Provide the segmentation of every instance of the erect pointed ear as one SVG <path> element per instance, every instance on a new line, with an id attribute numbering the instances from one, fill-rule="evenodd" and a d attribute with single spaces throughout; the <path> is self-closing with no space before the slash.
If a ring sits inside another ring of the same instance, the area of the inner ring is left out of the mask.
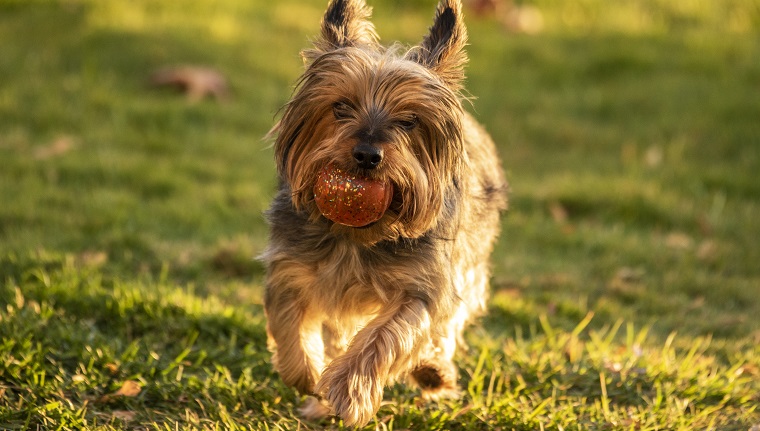
<path id="1" fill-rule="evenodd" d="M 467 57 L 464 48 L 467 42 L 467 34 L 461 10 L 462 6 L 460 0 L 441 0 L 437 8 L 434 22 L 427 35 L 423 40 L 420 45 L 414 48 L 407 54 L 407 58 L 417 62 L 437 73 L 446 83 L 454 88 L 459 88 L 464 78 L 464 66 L 467 61 Z"/>
<path id="2" fill-rule="evenodd" d="M 304 51 L 304 57 L 308 60 L 312 60 L 322 54 L 339 48 L 351 46 L 370 45 L 378 43 L 378 37 L 373 24 L 369 20 L 371 13 L 371 8 L 366 5 L 364 0 L 331 0 L 323 17 L 321 27 L 321 38 L 314 42 L 315 50 Z"/>

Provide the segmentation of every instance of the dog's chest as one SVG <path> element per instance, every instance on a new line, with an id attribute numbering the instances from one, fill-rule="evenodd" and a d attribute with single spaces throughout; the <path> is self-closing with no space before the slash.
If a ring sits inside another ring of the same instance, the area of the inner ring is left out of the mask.
<path id="1" fill-rule="evenodd" d="M 371 266 L 361 260 L 356 250 L 346 247 L 335 247 L 324 255 L 322 260 L 315 263 L 315 282 L 317 286 L 317 300 L 324 304 L 322 308 L 333 309 L 363 309 L 368 307 L 377 300 L 378 296 L 374 283 L 368 283 L 367 272 L 372 271 Z"/>
<path id="2" fill-rule="evenodd" d="M 324 253 L 322 259 L 315 263 L 315 300 L 319 302 L 327 313 L 337 316 L 342 315 L 362 315 L 375 314 L 399 292 L 399 287 L 389 276 L 392 265 L 380 255 L 351 245 L 338 243 Z"/>

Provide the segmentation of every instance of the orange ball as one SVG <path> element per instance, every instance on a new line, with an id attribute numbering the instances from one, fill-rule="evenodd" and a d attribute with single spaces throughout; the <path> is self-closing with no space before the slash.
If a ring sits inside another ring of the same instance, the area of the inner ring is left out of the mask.
<path id="1" fill-rule="evenodd" d="M 320 211 L 327 219 L 346 226 L 357 227 L 366 226 L 380 219 L 391 204 L 393 193 L 393 184 L 377 180 L 348 174 L 331 164 L 320 170 L 314 189 L 315 202 Z"/>

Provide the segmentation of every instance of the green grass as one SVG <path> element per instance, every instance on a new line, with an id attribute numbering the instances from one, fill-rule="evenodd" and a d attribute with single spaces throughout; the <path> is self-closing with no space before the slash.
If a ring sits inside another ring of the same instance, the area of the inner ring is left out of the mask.
<path id="1" fill-rule="evenodd" d="M 298 53 L 317 32 L 324 1 L 192 1 L 0 0 L 0 429 L 344 429 L 337 419 L 314 425 L 297 419 L 298 395 L 279 381 L 266 352 L 262 300 L 263 267 L 252 259 L 265 246 L 267 231 L 262 215 L 276 189 L 272 150 L 263 139 L 301 70 Z M 495 20 L 467 15 L 471 39 L 468 89 L 476 98 L 472 110 L 495 136 L 512 185 L 510 212 L 503 217 L 503 234 L 494 255 L 493 295 L 488 315 L 467 333 L 468 347 L 457 356 L 464 396 L 458 401 L 422 403 L 402 384 L 389 389 L 372 429 L 631 430 L 748 430 L 760 423 L 760 108 L 760 0 L 615 2 L 535 0 L 544 15 L 545 31 L 535 36 L 509 34 Z M 172 64 L 206 64 L 225 73 L 234 93 L 229 102 L 188 104 L 179 94 L 150 88 L 146 81 L 152 70 Z M 386 40 L 418 41 L 431 19 L 433 1 L 374 1 L 377 28 Z"/>

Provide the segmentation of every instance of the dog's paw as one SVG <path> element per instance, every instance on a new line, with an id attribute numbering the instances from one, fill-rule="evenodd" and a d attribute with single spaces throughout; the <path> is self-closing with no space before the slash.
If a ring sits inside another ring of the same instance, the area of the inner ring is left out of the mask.
<path id="1" fill-rule="evenodd" d="M 304 419 L 310 421 L 318 421 L 333 414 L 331 407 L 324 400 L 320 400 L 315 397 L 306 397 L 306 399 L 303 404 L 299 409 L 300 416 Z"/>
<path id="2" fill-rule="evenodd" d="M 348 426 L 363 426 L 371 420 L 379 408 L 383 395 L 384 386 L 376 378 L 358 373 L 351 370 L 346 370 L 335 367 L 327 367 L 316 389 L 332 407 L 332 412 L 343 420 L 344 424 Z"/>
<path id="3" fill-rule="evenodd" d="M 460 397 L 460 392 L 456 384 L 456 369 L 451 361 L 429 361 L 419 365 L 411 372 L 410 376 L 417 385 L 421 388 L 423 398 L 428 400 L 451 399 L 456 399 Z"/>

